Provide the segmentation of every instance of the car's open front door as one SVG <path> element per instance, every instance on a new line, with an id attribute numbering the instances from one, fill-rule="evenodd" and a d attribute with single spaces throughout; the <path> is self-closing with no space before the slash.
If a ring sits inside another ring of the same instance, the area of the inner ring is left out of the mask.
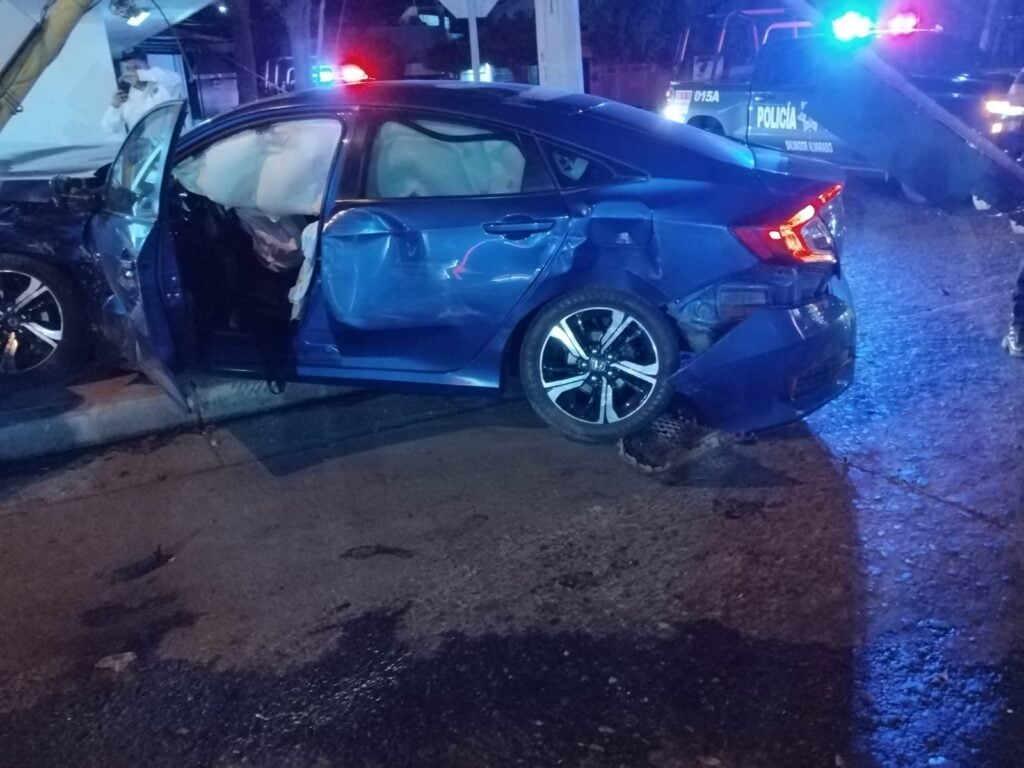
<path id="1" fill-rule="evenodd" d="M 160 275 L 160 252 L 164 242 L 164 201 L 170 167 L 169 158 L 185 117 L 185 102 L 177 101 L 159 106 L 145 115 L 127 137 L 108 173 L 103 209 L 90 219 L 87 242 L 100 261 L 115 298 L 124 310 L 130 332 L 135 336 L 135 350 L 139 367 L 181 405 L 188 407 L 188 400 L 169 369 L 175 357 L 174 342 L 168 326 L 163 300 L 167 275 Z"/>

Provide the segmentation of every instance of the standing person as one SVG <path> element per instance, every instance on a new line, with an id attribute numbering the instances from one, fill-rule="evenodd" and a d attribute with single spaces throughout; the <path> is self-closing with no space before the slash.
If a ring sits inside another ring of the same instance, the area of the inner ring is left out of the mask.
<path id="1" fill-rule="evenodd" d="M 1022 259 L 1013 296 L 1012 317 L 1010 327 L 1002 343 L 1003 349 L 1013 357 L 1024 358 L 1024 259 Z M 1015 125 L 1010 126 L 1013 130 L 1013 137 L 1008 148 L 1018 162 L 1024 162 L 1024 119 L 1017 118 Z M 1024 108 L 1024 70 L 1022 70 L 1010 91 L 1008 99 L 1011 105 Z M 1011 218 L 1013 230 L 1018 236 L 1024 236 L 1024 211 Z"/>
<path id="2" fill-rule="evenodd" d="M 176 99 L 183 98 L 181 78 L 178 74 L 156 67 L 149 67 L 148 60 L 144 53 L 134 50 L 124 51 L 120 64 L 119 88 L 102 118 L 102 125 L 110 133 L 121 136 L 130 131 L 142 116 L 157 105 Z"/>

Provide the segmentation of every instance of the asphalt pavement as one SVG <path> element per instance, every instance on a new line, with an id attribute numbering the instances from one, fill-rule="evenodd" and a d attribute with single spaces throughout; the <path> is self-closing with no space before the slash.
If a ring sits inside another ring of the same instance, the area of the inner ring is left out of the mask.
<path id="1" fill-rule="evenodd" d="M 914 207 L 882 189 L 854 189 L 847 202 L 853 225 L 844 264 L 857 296 L 861 335 L 858 382 L 851 391 L 804 423 L 676 456 L 660 475 L 643 475 L 610 448 L 572 444 L 545 429 L 522 402 L 354 393 L 339 400 L 0 471 L 0 766 L 37 766 L 511 766 L 1024 766 L 1024 364 L 998 350 L 1021 246 L 1005 222 Z"/>

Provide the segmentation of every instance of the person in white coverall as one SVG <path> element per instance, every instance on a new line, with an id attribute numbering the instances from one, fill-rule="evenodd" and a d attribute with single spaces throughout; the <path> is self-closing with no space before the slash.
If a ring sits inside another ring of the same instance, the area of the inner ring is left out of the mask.
<path id="1" fill-rule="evenodd" d="M 149 67 L 148 60 L 144 53 L 129 50 L 125 52 L 120 63 L 119 82 L 124 85 L 114 95 L 102 119 L 102 125 L 111 134 L 123 136 L 132 129 L 139 119 L 151 109 L 168 101 L 183 98 L 181 77 L 176 73 L 155 67 Z"/>

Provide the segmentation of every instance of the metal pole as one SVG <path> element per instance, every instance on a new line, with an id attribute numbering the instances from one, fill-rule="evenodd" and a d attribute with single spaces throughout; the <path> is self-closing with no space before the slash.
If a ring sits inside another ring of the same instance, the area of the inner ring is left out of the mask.
<path id="1" fill-rule="evenodd" d="M 55 0 L 47 15 L 22 44 L 17 53 L 0 72 L 0 130 L 4 127 L 13 115 L 20 111 L 21 103 L 43 72 L 58 55 L 80 19 L 94 7 L 88 0 Z"/>
<path id="2" fill-rule="evenodd" d="M 989 0 L 986 13 L 984 19 L 979 46 L 982 50 L 989 51 L 991 46 L 994 29 L 1000 4 L 1000 0 Z"/>
<path id="3" fill-rule="evenodd" d="M 471 54 L 472 80 L 476 83 L 480 78 L 480 57 L 478 33 L 476 6 L 476 0 L 468 0 L 470 48 Z"/>
<path id="4" fill-rule="evenodd" d="M 317 67 L 323 63 L 323 55 L 326 0 L 320 0 L 318 13 L 317 30 L 316 61 Z"/>
<path id="5" fill-rule="evenodd" d="M 985 136 L 942 107 L 932 98 L 918 89 L 890 65 L 873 52 L 867 50 L 860 53 L 860 63 L 870 71 L 878 82 L 899 93 L 922 114 L 942 126 L 961 140 L 968 153 L 983 157 L 990 166 L 985 181 L 999 182 L 1006 186 L 1012 184 L 1014 198 L 1013 205 L 1018 206 L 1024 197 L 1024 168 Z M 825 21 L 824 15 L 805 0 L 784 0 L 785 4 L 801 17 L 821 26 Z M 964 193 L 980 194 L 981 190 L 965 188 Z M 947 158 L 946 162 L 962 162 L 962 158 Z"/>

